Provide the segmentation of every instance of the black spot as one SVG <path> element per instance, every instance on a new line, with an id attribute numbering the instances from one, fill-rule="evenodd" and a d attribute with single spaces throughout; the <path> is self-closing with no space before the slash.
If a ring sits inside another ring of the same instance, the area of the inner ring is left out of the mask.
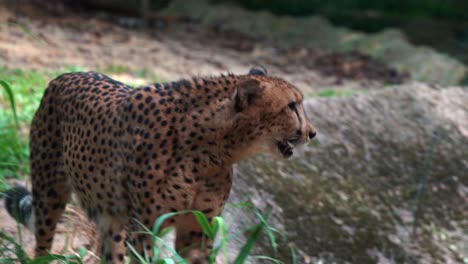
<path id="1" fill-rule="evenodd" d="M 191 83 L 187 80 L 181 80 L 180 82 L 182 85 L 188 89 L 189 89 L 193 88 L 191 87 Z"/>
<path id="2" fill-rule="evenodd" d="M 210 208 L 206 209 L 202 210 L 202 211 L 204 214 L 208 214 L 214 211 L 213 210 L 212 208 Z"/>
<path id="3" fill-rule="evenodd" d="M 46 234 L 44 230 L 43 229 L 39 229 L 38 232 L 39 236 L 44 236 Z"/>
<path id="4" fill-rule="evenodd" d="M 185 177 L 184 180 L 185 182 L 190 184 L 191 183 L 193 182 L 192 179 Z"/>
<path id="5" fill-rule="evenodd" d="M 48 193 L 47 191 L 47 196 L 53 198 L 57 198 L 58 196 L 57 192 L 53 189 L 49 189 Z"/>
<path id="6" fill-rule="evenodd" d="M 115 243 L 119 243 L 122 239 L 122 236 L 118 234 L 113 237 L 115 238 L 113 238 Z"/>
<path id="7" fill-rule="evenodd" d="M 169 90 L 171 87 L 172 86 L 168 83 L 164 83 L 163 85 L 165 90 Z"/>

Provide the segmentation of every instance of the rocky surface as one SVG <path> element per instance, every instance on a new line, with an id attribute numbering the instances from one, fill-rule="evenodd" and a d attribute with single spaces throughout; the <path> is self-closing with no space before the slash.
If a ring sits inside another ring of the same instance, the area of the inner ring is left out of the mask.
<path id="1" fill-rule="evenodd" d="M 271 210 L 271 224 L 287 235 L 279 251 L 286 263 L 291 263 L 286 242 L 292 242 L 299 250 L 301 263 L 452 263 L 468 261 L 468 155 L 468 92 L 461 88 L 432 88 L 423 84 L 412 84 L 405 86 L 398 86 L 370 94 L 346 98 L 324 99 L 310 99 L 305 102 L 305 109 L 318 131 L 318 137 L 313 143 L 296 151 L 296 155 L 290 161 L 280 161 L 267 157 L 259 157 L 238 165 L 231 202 L 238 202 L 246 199 L 266 211 Z M 238 218 L 241 225 L 255 222 L 255 215 L 243 212 Z M 269 252 L 270 246 L 266 242 L 264 248 L 257 253 Z"/>
<path id="2" fill-rule="evenodd" d="M 287 45 L 316 48 L 323 50 L 336 51 L 346 51 L 357 50 L 361 52 L 383 60 L 399 70 L 410 72 L 415 80 L 438 83 L 446 85 L 459 83 L 467 74 L 467 69 L 463 63 L 427 47 L 416 47 L 410 44 L 402 33 L 396 30 L 386 30 L 380 33 L 370 35 L 352 31 L 348 29 L 335 27 L 324 18 L 316 16 L 296 18 L 285 16 L 276 16 L 267 12 L 250 12 L 235 6 L 219 5 L 209 5 L 207 0 L 195 1 L 173 0 L 163 14 L 186 16 L 196 19 L 205 24 L 214 24 L 229 29 L 234 29 L 255 36 L 263 36 L 273 41 L 283 43 Z"/>
<path id="3" fill-rule="evenodd" d="M 428 49 L 411 47 L 398 32 L 388 31 L 371 36 L 333 27 L 323 19 L 315 17 L 298 19 L 218 7 L 208 10 L 201 0 L 195 7 L 188 4 L 196 1 L 173 1 L 166 14 L 187 14 L 198 19 L 197 23 L 170 23 L 163 27 L 145 30 L 129 30 L 95 17 L 84 18 L 73 14 L 63 17 L 49 17 L 25 6 L 19 15 L 0 5 L 0 23 L 14 22 L 23 24 L 44 43 L 39 43 L 12 24 L 0 28 L 0 64 L 11 68 L 58 69 L 79 65 L 85 69 L 99 70 L 109 67 L 127 67 L 132 72 L 150 69 L 159 79 L 168 80 L 200 74 L 207 75 L 225 72 L 244 73 L 254 64 L 263 64 L 272 75 L 282 77 L 298 86 L 308 98 L 305 102 L 307 113 L 319 132 L 317 139 L 307 146 L 297 150 L 294 159 L 282 161 L 263 156 L 241 163 L 237 168 L 231 202 L 249 201 L 265 212 L 271 212 L 268 222 L 283 233 L 284 237 L 279 236 L 279 258 L 291 264 L 290 247 L 298 249 L 298 263 L 468 263 L 468 167 L 468 93 L 466 88 L 453 87 L 445 88 L 417 83 L 407 83 L 406 70 L 415 79 L 455 84 L 467 69 L 454 60 Z M 232 231 L 241 233 L 229 246 L 231 258 L 246 239 L 240 230 L 259 221 L 251 211 L 242 208 L 227 208 L 225 216 Z M 12 235 L 18 234 L 15 222 L 0 208 L 0 229 Z M 330 88 L 355 91 L 356 96 L 317 98 L 316 93 Z M 96 239 L 91 231 L 75 236 L 74 250 L 81 245 L 92 247 Z M 63 221 L 54 252 L 60 252 L 70 231 L 68 221 Z M 347 53 L 353 46 L 389 62 L 404 71 L 396 71 L 382 62 L 358 53 Z M 262 237 L 261 245 L 255 248 L 255 254 L 272 254 L 267 238 Z M 33 237 L 24 230 L 23 243 L 28 253 L 32 253 Z M 141 84 L 151 78 L 125 79 L 121 75 L 116 77 L 125 82 Z M 387 83 L 402 83 L 397 86 L 387 87 Z M 260 263 L 252 257 L 250 263 Z M 288 40 L 288 45 L 279 43 Z"/>
<path id="4" fill-rule="evenodd" d="M 378 89 L 389 84 L 408 82 L 410 76 L 405 72 L 398 71 L 380 60 L 355 52 L 334 53 L 306 47 L 288 47 L 234 30 L 225 29 L 220 25 L 205 25 L 193 22 L 185 22 L 178 18 L 167 21 L 164 26 L 145 29 L 130 29 L 119 26 L 113 22 L 120 23 L 118 18 L 97 14 L 88 18 L 89 15 L 71 14 L 62 17 L 52 16 L 45 12 L 27 5 L 19 6 L 18 16 L 0 4 L 0 22 L 9 26 L 0 27 L 0 64 L 11 68 L 77 70 L 77 69 L 102 71 L 111 68 L 121 68 L 131 72 L 145 72 L 158 77 L 150 81 L 173 80 L 194 75 L 209 75 L 224 72 L 244 73 L 253 65 L 264 65 L 271 74 L 281 76 L 293 83 L 307 95 L 313 95 L 323 90 L 338 89 Z M 25 25 L 29 32 L 38 38 L 33 38 L 15 24 Z M 131 80 L 132 84 L 141 85 L 146 80 Z"/>
<path id="5" fill-rule="evenodd" d="M 443 89 L 415 83 L 393 87 L 363 95 L 338 98 L 312 98 L 305 101 L 305 110 L 318 131 L 318 136 L 308 145 L 295 150 L 295 156 L 289 160 L 277 160 L 267 156 L 262 156 L 240 163 L 235 170 L 235 180 L 230 200 L 233 205 L 242 202 L 252 203 L 264 213 L 269 213 L 268 223 L 284 235 L 278 235 L 278 257 L 286 263 L 291 263 L 290 248 L 295 248 L 299 263 L 464 263 L 468 258 L 468 174 L 468 92 L 464 89 L 455 87 Z M 249 234 L 240 231 L 260 221 L 253 211 L 245 207 L 228 206 L 224 215 L 231 234 L 238 233 L 237 237 L 229 243 L 229 256 L 233 259 Z M 82 227 L 83 220 L 79 215 L 71 218 L 75 223 L 65 220 L 61 225 L 55 248 L 61 251 L 70 232 L 77 229 L 80 235 L 70 247 L 75 249 L 82 245 L 95 247 L 96 237 L 88 227 Z M 271 244 L 264 235 L 254 250 L 254 255 L 273 255 Z M 9 234 L 15 234 L 17 229 L 13 221 L 0 209 L 1 229 Z M 30 233 L 23 229 L 23 244 L 30 254 L 34 243 Z M 259 263 L 258 259 L 251 257 L 248 263 Z M 91 262 L 95 260 L 91 255 L 86 258 Z"/>

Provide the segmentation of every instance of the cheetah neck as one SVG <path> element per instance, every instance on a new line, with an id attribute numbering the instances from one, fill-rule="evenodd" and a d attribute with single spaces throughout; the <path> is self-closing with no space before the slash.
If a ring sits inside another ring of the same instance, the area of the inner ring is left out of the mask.
<path id="1" fill-rule="evenodd" d="M 205 160 L 205 163 L 223 167 L 230 167 L 232 164 L 261 152 L 259 148 L 254 148 L 252 142 L 256 140 L 253 133 L 258 125 L 258 120 L 253 119 L 249 116 L 236 113 L 234 106 L 234 97 L 237 84 L 244 76 L 229 75 L 227 76 L 204 78 L 196 78 L 174 82 L 169 84 L 176 93 L 175 105 L 184 106 L 183 112 L 184 126 L 180 129 L 179 134 L 184 140 L 180 149 L 182 153 L 191 153 Z"/>
<path id="2" fill-rule="evenodd" d="M 181 139 L 180 153 L 186 154 L 213 166 L 227 166 L 256 154 L 258 150 L 251 147 L 253 139 L 252 132 L 258 123 L 236 112 L 234 106 L 234 97 L 238 83 L 244 78 L 249 78 L 245 75 L 230 75 L 225 76 L 205 78 L 195 78 L 162 84 L 155 84 L 154 87 L 160 98 L 171 99 L 172 109 L 178 109 L 183 116 L 180 127 L 177 134 Z"/>
<path id="3" fill-rule="evenodd" d="M 194 130 L 185 134 L 182 138 L 186 139 L 184 147 L 179 153 L 192 158 L 188 161 L 195 164 L 201 175 L 209 175 L 221 171 L 230 170 L 233 164 L 262 152 L 252 144 L 252 139 L 248 138 L 247 133 L 239 132 L 248 129 L 247 125 L 237 127 L 236 122 L 228 122 L 224 124 L 217 123 L 212 127 L 213 123 L 207 122 L 208 123 L 200 122 L 198 126 L 199 130 Z M 193 120 L 188 119 L 187 124 L 194 124 Z"/>

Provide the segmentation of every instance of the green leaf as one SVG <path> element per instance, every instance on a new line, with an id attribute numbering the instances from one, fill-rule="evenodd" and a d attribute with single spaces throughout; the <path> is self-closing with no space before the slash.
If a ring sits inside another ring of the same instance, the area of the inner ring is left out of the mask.
<path id="1" fill-rule="evenodd" d="M 297 255 L 294 245 L 291 245 L 290 247 L 292 259 L 292 264 L 297 264 Z"/>
<path id="2" fill-rule="evenodd" d="M 261 215 L 259 211 L 256 212 L 258 218 L 259 218 L 264 226 L 265 226 L 266 232 L 271 242 L 275 257 L 277 257 L 277 245 L 275 237 L 273 233 L 273 231 L 275 231 L 280 232 L 275 229 L 271 228 L 268 224 L 266 220 L 267 217 L 268 219 L 268 214 L 266 218 L 265 218 Z"/>
<path id="3" fill-rule="evenodd" d="M 165 221 L 170 218 L 178 215 L 182 213 L 185 213 L 185 211 L 183 212 L 179 212 L 167 213 L 159 217 L 158 218 L 154 224 L 152 230 L 152 234 L 157 235 L 158 235 L 159 231 L 161 228 L 164 222 Z"/>
<path id="4" fill-rule="evenodd" d="M 158 263 L 165 264 L 175 264 L 175 263 L 172 259 L 166 258 L 162 260 Z"/>
<path id="5" fill-rule="evenodd" d="M 0 84 L 5 90 L 8 96 L 8 99 L 10 103 L 14 118 L 16 127 L 18 128 L 19 126 L 18 118 L 17 116 L 15 100 L 13 92 L 10 86 L 6 81 L 2 80 L 0 80 Z"/>
<path id="6" fill-rule="evenodd" d="M 41 40 L 36 36 L 29 30 L 24 26 L 18 23 L 12 22 L 8 22 L 7 25 L 12 25 L 16 26 L 27 35 L 33 39 L 35 41 L 44 46 L 46 46 L 45 42 Z M 1 23 L 4 24 L 6 23 Z"/>
<path id="7" fill-rule="evenodd" d="M 246 243 L 242 248 L 239 254 L 236 259 L 235 258 L 234 264 L 242 264 L 246 262 L 247 257 L 250 253 L 250 252 L 257 241 L 260 235 L 260 234 L 264 227 L 263 223 L 256 225 L 253 232 L 250 237 Z"/>
<path id="8" fill-rule="evenodd" d="M 227 230 L 224 221 L 225 220 L 221 217 L 218 216 L 213 218 L 213 225 L 216 231 L 216 235 L 221 229 L 221 233 L 220 244 L 214 247 L 211 252 L 209 256 L 209 263 L 215 263 L 217 254 L 218 254 L 219 250 L 223 249 L 224 260 L 226 264 L 227 262 L 228 264 L 227 251 L 227 241 L 228 243 L 227 234 Z"/>
<path id="9" fill-rule="evenodd" d="M 175 227 L 169 226 L 171 227 L 167 227 L 160 231 L 158 235 L 158 236 L 162 238 L 169 234 L 174 228 Z"/>
<path id="10" fill-rule="evenodd" d="M 186 264 L 186 262 L 175 250 L 172 246 L 168 245 L 164 240 L 158 237 L 155 237 L 156 241 L 157 240 L 172 253 L 174 258 L 178 261 L 179 264 Z"/>
<path id="11" fill-rule="evenodd" d="M 9 249 L 9 245 L 13 245 L 14 249 L 11 250 L 12 252 L 16 257 L 16 261 L 11 261 L 14 263 L 29 263 L 30 261 L 29 257 L 28 256 L 21 246 L 10 236 L 5 233 L 0 231 L 0 242 L 5 243 L 6 243 L 5 249 Z M 7 259 L 11 260 L 15 259 L 9 258 Z"/>
<path id="12" fill-rule="evenodd" d="M 87 251 L 85 247 L 80 247 L 79 250 L 79 254 L 80 258 L 82 258 L 86 255 Z"/>
<path id="13" fill-rule="evenodd" d="M 214 239 L 216 235 L 216 231 L 215 228 L 212 227 L 209 222 L 205 215 L 202 212 L 198 211 L 192 211 L 192 212 L 197 220 L 204 233 L 211 239 Z"/>
<path id="14" fill-rule="evenodd" d="M 129 242 L 126 242 L 127 245 L 129 250 L 130 250 L 131 256 L 131 257 L 136 259 L 138 264 L 139 263 L 142 264 L 147 263 L 146 261 L 137 251 Z"/>
<path id="15" fill-rule="evenodd" d="M 159 237 L 159 231 L 166 220 L 172 217 L 190 212 L 191 211 L 179 211 L 181 212 L 168 213 L 161 216 L 156 220 L 153 226 L 152 232 L 142 223 L 135 219 L 134 220 L 143 228 L 144 232 L 133 232 L 136 234 L 140 233 L 141 234 L 147 234 L 152 236 L 153 250 L 153 259 L 152 263 L 159 258 L 159 250 L 155 250 L 156 240 L 160 243 L 170 251 L 180 264 L 186 264 L 185 260 L 169 245 L 165 241 Z M 132 247 L 131 250 L 134 256 L 140 259 L 144 260 L 142 256 Z M 162 231 L 164 232 L 167 228 Z M 148 263 L 146 262 L 140 262 L 143 263 Z"/>
<path id="16" fill-rule="evenodd" d="M 226 204 L 226 208 L 233 208 L 246 207 L 250 209 L 254 209 L 256 208 L 255 205 L 250 202 L 239 202 L 237 203 L 232 203 Z"/>
<path id="17" fill-rule="evenodd" d="M 285 263 L 281 261 L 270 257 L 264 256 L 256 256 L 253 258 L 257 259 L 268 260 L 274 263 L 279 264 L 283 264 Z"/>

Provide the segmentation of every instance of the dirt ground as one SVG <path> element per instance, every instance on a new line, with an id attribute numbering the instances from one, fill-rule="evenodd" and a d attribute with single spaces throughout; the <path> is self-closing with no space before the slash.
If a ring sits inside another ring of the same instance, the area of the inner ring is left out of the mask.
<path id="1" fill-rule="evenodd" d="M 66 255 L 71 254 L 78 254 L 80 247 L 84 247 L 90 250 L 86 255 L 85 258 L 86 263 L 97 263 L 99 258 L 92 253 L 97 247 L 98 238 L 92 225 L 85 219 L 83 214 L 79 209 L 69 205 L 66 213 L 58 225 L 56 235 L 54 238 L 52 253 L 58 253 Z M 7 213 L 3 200 L 0 204 L 0 227 L 1 231 L 15 238 L 29 256 L 33 256 L 35 243 L 33 234 L 27 229 L 22 226 L 19 226 Z"/>
<path id="2" fill-rule="evenodd" d="M 339 89 L 370 89 L 379 88 L 390 83 L 400 83 L 409 79 L 408 74 L 395 71 L 382 62 L 358 53 L 338 54 L 326 54 L 320 51 L 301 48 L 284 48 L 268 42 L 260 37 L 251 36 L 245 33 L 226 30 L 216 24 L 211 27 L 202 26 L 189 19 L 181 18 L 161 18 L 159 26 L 144 29 L 123 27 L 118 19 L 102 13 L 82 14 L 51 15 L 31 5 L 11 6 L 0 5 L 0 66 L 11 68 L 36 69 L 63 69 L 70 66 L 80 66 L 88 70 L 105 69 L 110 66 L 128 68 L 130 72 L 147 70 L 155 74 L 162 80 L 171 80 L 194 75 L 208 75 L 226 72 L 231 72 L 239 74 L 246 73 L 251 66 L 260 64 L 266 67 L 271 75 L 279 76 L 293 83 L 304 92 L 306 96 L 331 87 Z M 77 252 L 78 246 L 93 248 L 97 239 L 94 233 L 81 215 L 70 208 L 69 215 L 59 224 L 58 234 L 55 238 L 53 252 Z M 15 221 L 7 215 L 2 201 L 0 205 L 0 227 L 2 231 L 17 237 L 18 231 Z M 22 229 L 22 243 L 28 254 L 32 255 L 35 240 L 28 230 Z M 147 81 L 128 74 L 117 76 L 121 81 L 142 84 Z M 36 40 L 16 25 L 21 24 L 41 41 Z"/>
<path id="3" fill-rule="evenodd" d="M 399 73 L 382 62 L 361 54 L 354 53 L 344 54 L 327 54 L 320 51 L 298 47 L 292 48 L 282 47 L 256 36 L 251 36 L 246 33 L 223 29 L 222 25 L 204 26 L 186 18 L 163 17 L 156 26 L 144 29 L 127 28 L 132 19 L 116 18 L 102 13 L 80 14 L 67 13 L 61 16 L 54 16 L 31 5 L 20 5 L 12 7 L 0 6 L 0 23 L 10 23 L 1 27 L 0 42 L 0 63 L 11 68 L 60 69 L 67 65 L 74 66 L 78 65 L 88 69 L 106 68 L 110 65 L 127 67 L 132 70 L 150 70 L 166 81 L 194 75 L 208 75 L 222 72 L 245 73 L 253 65 L 260 64 L 266 67 L 270 74 L 280 76 L 295 84 L 306 93 L 332 86 L 347 87 L 378 87 L 382 84 L 400 83 L 408 79 L 408 73 Z M 22 24 L 44 44 L 37 42 L 13 23 Z"/>

